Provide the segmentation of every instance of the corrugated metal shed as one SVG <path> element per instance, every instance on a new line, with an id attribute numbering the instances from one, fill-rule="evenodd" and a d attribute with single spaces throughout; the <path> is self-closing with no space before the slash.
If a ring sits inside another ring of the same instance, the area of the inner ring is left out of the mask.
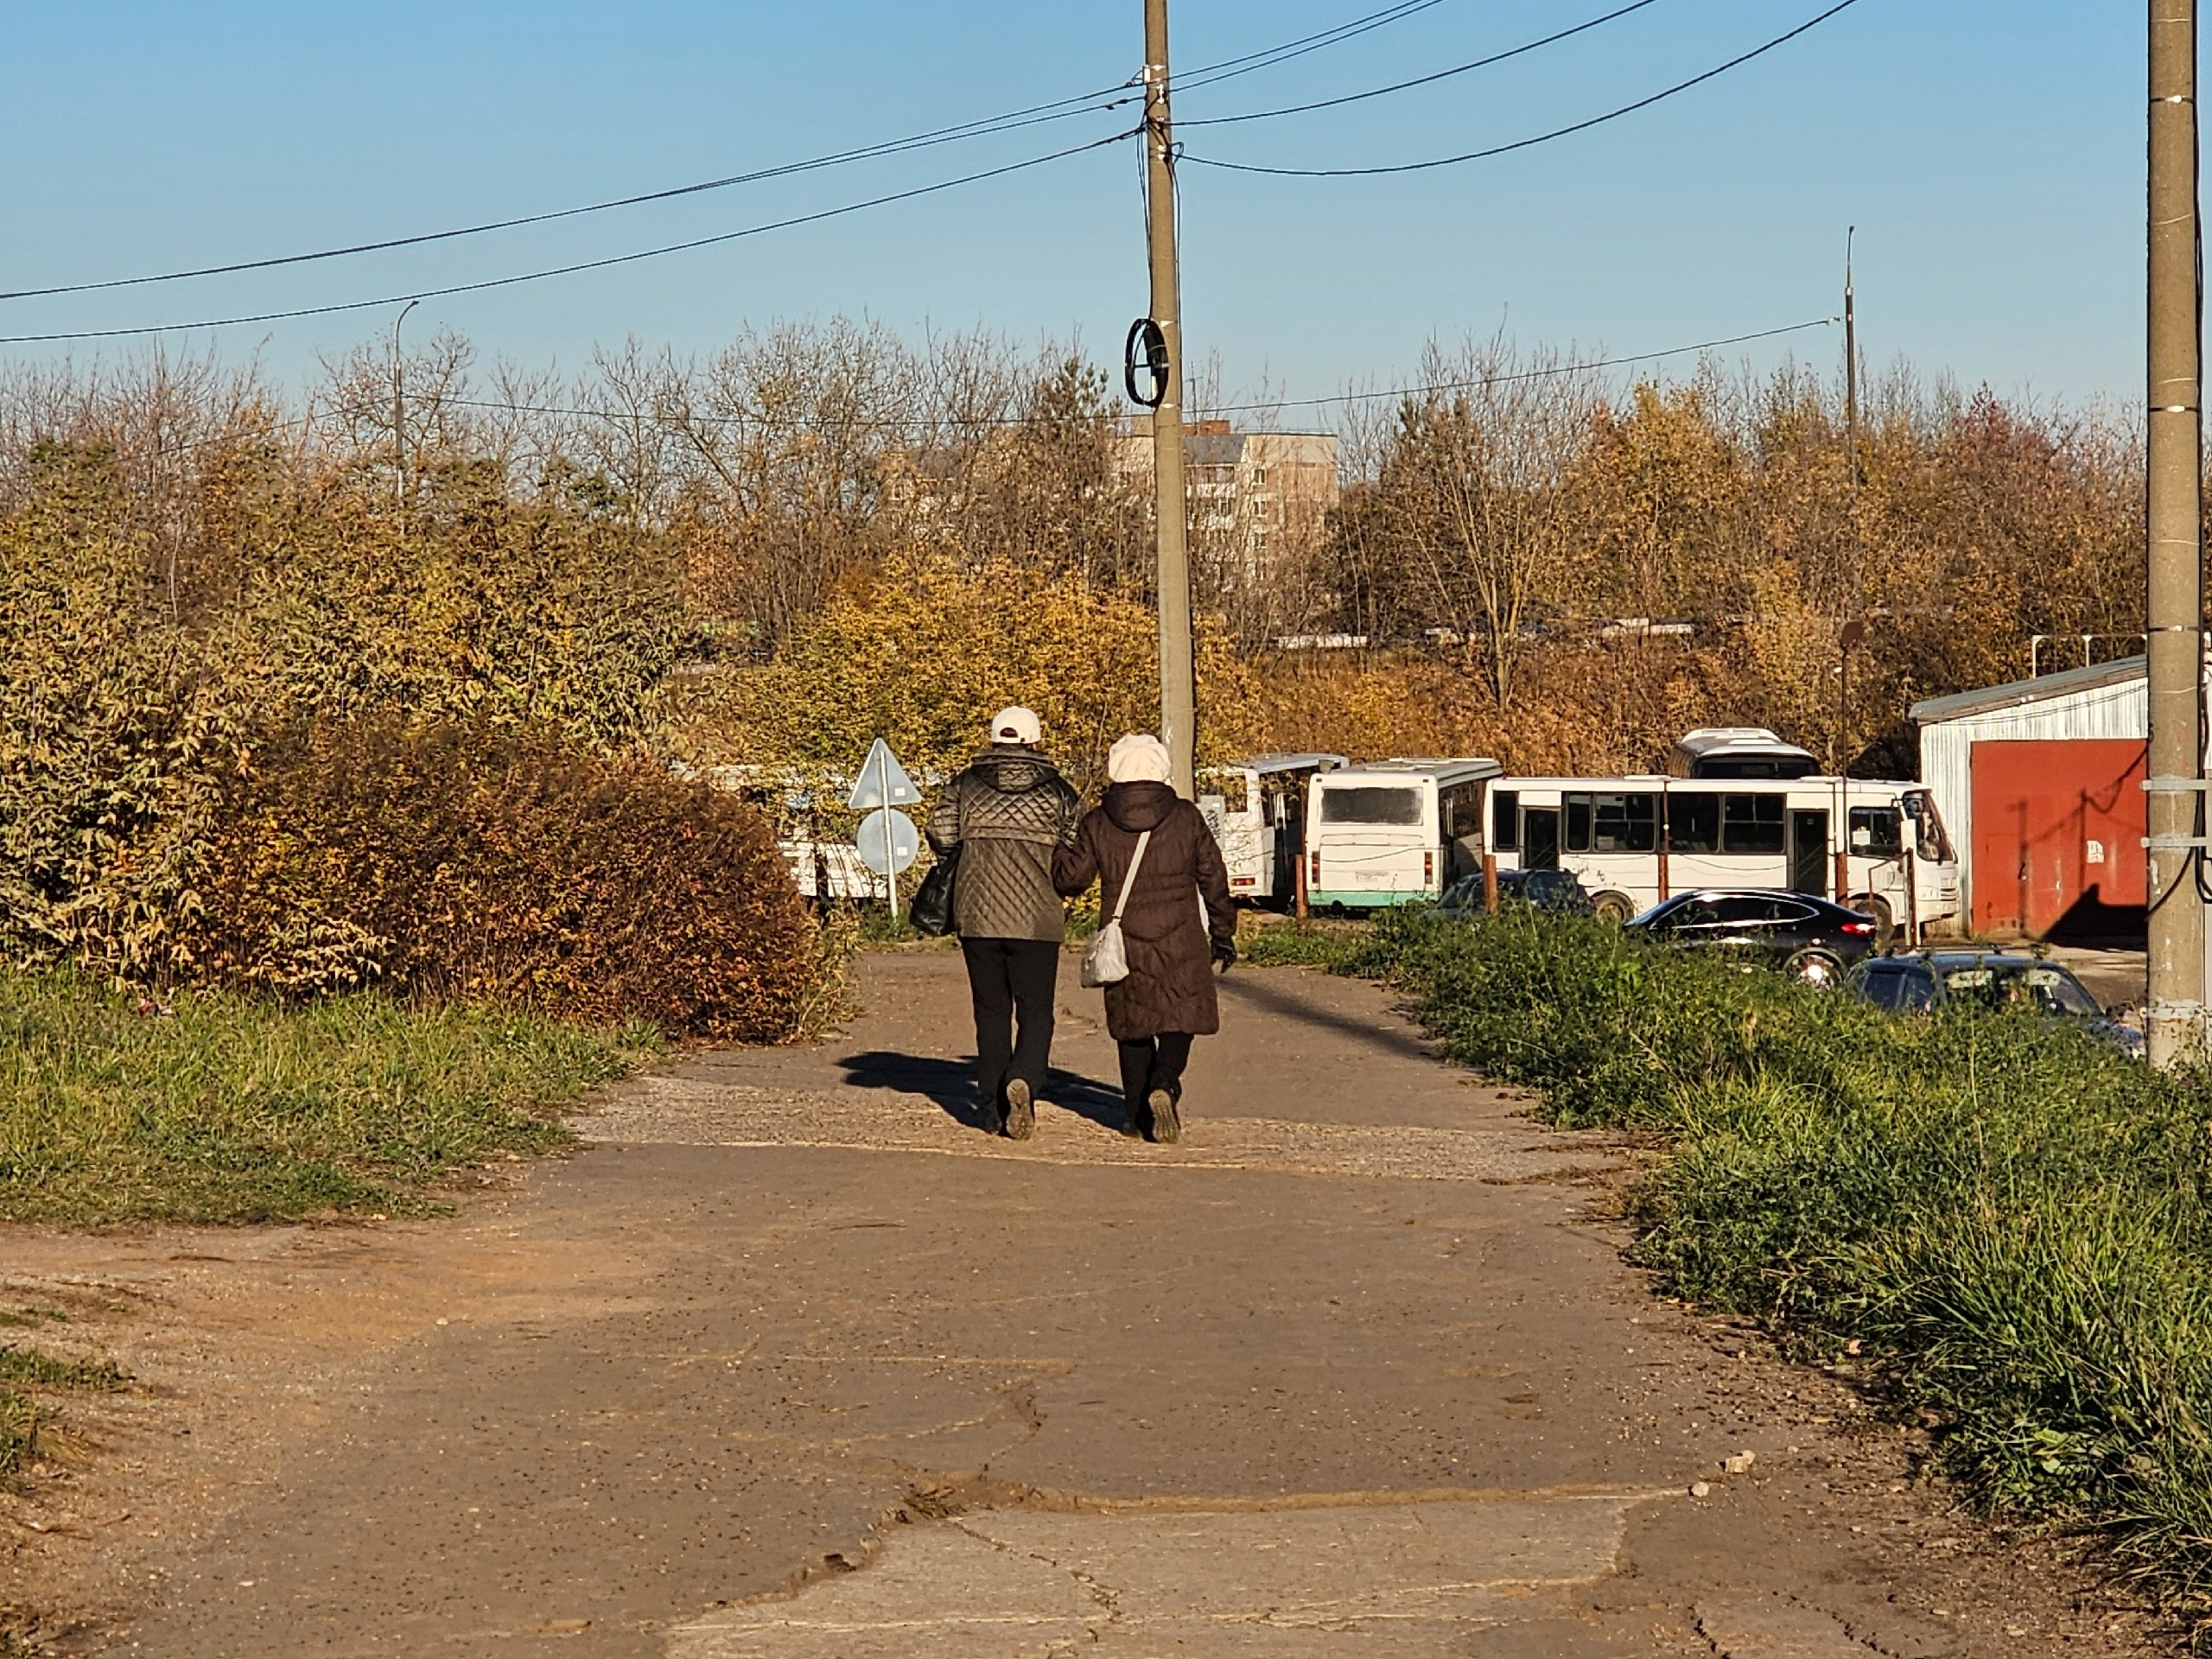
<path id="1" fill-rule="evenodd" d="M 1920 728 L 1921 769 L 1960 856 L 1963 912 L 1972 915 L 1972 747 L 1981 740 L 2095 738 L 2147 739 L 2147 686 L 2145 658 L 2139 655 L 2081 669 L 1924 701 L 1912 706 L 1910 715 Z"/>

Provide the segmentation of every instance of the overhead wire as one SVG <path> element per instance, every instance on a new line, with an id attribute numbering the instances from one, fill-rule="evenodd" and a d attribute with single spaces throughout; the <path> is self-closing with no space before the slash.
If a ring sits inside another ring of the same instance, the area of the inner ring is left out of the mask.
<path id="1" fill-rule="evenodd" d="M 1421 383 L 1313 397 L 1207 405 L 1210 414 L 1248 413 L 1425 396 L 1533 379 L 1555 378 L 1726 348 L 1836 325 L 1841 318 L 1832 315 L 1665 348 L 1586 360 L 1572 360 L 1542 367 L 1470 379 Z M 842 418 L 796 423 L 812 427 L 898 429 L 937 423 L 967 428 L 1014 428 L 1030 423 L 1030 416 L 966 418 L 940 414 L 893 417 Z M 576 419 L 617 419 L 610 410 L 450 397 L 439 400 L 445 404 L 497 412 L 543 414 Z M 771 423 L 761 415 L 690 416 L 701 425 L 731 426 Z"/>
<path id="2" fill-rule="evenodd" d="M 1422 76 L 1357 92 L 1306 103 L 1228 116 L 1180 120 L 1176 124 L 1181 129 L 1234 124 L 1325 110 L 1424 86 L 1510 60 L 1592 30 L 1655 3 L 1657 0 L 1631 0 L 1629 3 L 1564 29 L 1471 61 Z"/>
<path id="3" fill-rule="evenodd" d="M 1709 70 L 1603 114 L 1531 137 L 1484 149 L 1417 162 L 1361 167 L 1292 168 L 1241 162 L 1185 152 L 1180 159 L 1190 163 L 1232 172 L 1293 177 L 1355 177 L 1409 173 L 1456 165 L 1520 150 L 1590 130 L 1649 107 L 1713 79 L 1783 46 L 1856 3 L 1858 0 L 1839 0 L 1837 3 L 1786 32 Z"/>
<path id="4" fill-rule="evenodd" d="M 701 194 L 1024 129 L 1033 125 L 1118 109 L 1141 98 L 1136 76 L 1116 85 L 957 124 L 779 165 L 579 205 L 431 232 L 364 241 L 317 250 L 126 276 L 0 291 L 0 302 L 74 295 L 280 268 L 440 243 Z M 1200 86 L 1236 78 L 1332 46 L 1440 4 L 1446 0 L 1401 0 L 1399 3 L 1307 36 L 1192 71 Z"/>
<path id="5" fill-rule="evenodd" d="M 412 300 L 448 297 L 624 265 L 833 219 L 1020 172 L 1124 141 L 1135 134 L 1132 129 L 1044 155 L 853 202 L 684 241 L 496 277 L 412 290 L 372 298 L 191 321 L 92 330 L 58 331 L 0 336 L 0 344 L 29 344 L 136 337 L 283 321 L 383 308 Z"/>

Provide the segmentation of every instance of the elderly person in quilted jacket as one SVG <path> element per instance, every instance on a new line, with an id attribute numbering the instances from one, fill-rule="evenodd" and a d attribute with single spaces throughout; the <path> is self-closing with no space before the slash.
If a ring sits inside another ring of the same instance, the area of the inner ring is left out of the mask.
<path id="1" fill-rule="evenodd" d="M 1057 971 L 1065 927 L 1065 910 L 1053 884 L 1055 852 L 1071 844 L 1081 808 L 1077 792 L 1039 750 L 1042 724 L 1033 710 L 1011 706 L 993 717 L 989 746 L 956 777 L 940 798 L 929 821 L 927 837 L 940 858 L 959 849 L 951 912 L 969 973 L 976 1034 L 979 1095 L 996 1131 L 1025 1141 L 1033 1133 L 1035 1102 L 1046 1081 L 1053 1030 Z"/>
<path id="2" fill-rule="evenodd" d="M 1109 785 L 1100 806 L 1084 817 L 1072 846 L 1056 855 L 1053 873 L 1059 892 L 1072 896 L 1099 881 L 1103 917 L 1113 914 L 1134 862 L 1137 869 L 1121 916 L 1129 976 L 1104 989 L 1108 1028 L 1118 1045 L 1124 1096 L 1135 1128 L 1153 1142 L 1171 1143 L 1180 1139 L 1182 1077 L 1194 1036 L 1217 1033 L 1220 1020 L 1211 966 L 1234 963 L 1236 922 L 1224 860 L 1201 813 L 1169 787 L 1169 753 L 1155 736 L 1135 734 L 1116 741 L 1109 756 Z"/>

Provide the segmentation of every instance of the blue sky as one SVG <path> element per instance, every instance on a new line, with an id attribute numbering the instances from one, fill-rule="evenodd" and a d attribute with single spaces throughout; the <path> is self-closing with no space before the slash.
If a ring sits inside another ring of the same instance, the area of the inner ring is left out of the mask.
<path id="1" fill-rule="evenodd" d="M 1284 179 L 1185 168 L 1185 315 L 1193 354 L 1218 351 L 1230 385 L 1306 397 L 1407 378 L 1426 338 L 1506 327 L 1523 340 L 1633 353 L 1790 323 L 1836 310 L 1845 226 L 1858 224 L 1859 316 L 1869 356 L 2042 398 L 2128 400 L 2140 379 L 2143 111 L 2140 8 L 2050 0 L 1862 0 L 1818 29 L 1731 74 L 1611 125 L 1500 159 L 1388 179 Z M 785 3 L 0 3 L 11 75 L 0 111 L 0 289 L 107 277 L 435 229 L 767 166 L 1118 83 L 1141 60 L 1140 0 L 785 0 Z M 984 325 L 1024 340 L 1077 333 L 1103 361 L 1146 302 L 1136 155 L 1125 144 L 930 199 L 636 265 L 423 304 L 407 325 L 411 338 L 444 325 L 521 364 L 578 368 L 598 341 L 708 351 L 746 323 L 854 313 L 909 332 Z M 673 242 L 925 183 L 1115 131 L 1121 113 L 479 239 L 265 273 L 0 306 L 0 334 L 134 326 L 373 297 Z M 1609 109 L 1709 67 L 1823 10 L 1824 0 L 1657 0 L 1630 16 L 1547 50 L 1427 88 L 1333 111 L 1184 133 L 1192 153 L 1302 167 L 1395 162 L 1513 140 Z M 1353 92 L 1469 60 L 1605 11 L 1619 0 L 1440 0 L 1411 18 L 1179 100 L 1182 121 Z M 1385 0 L 1173 0 L 1176 67 L 1182 72 L 1352 19 Z M 326 354 L 388 327 L 396 308 L 220 331 L 220 351 L 296 383 Z M 1840 344 L 1819 331 L 1749 354 L 1835 364 Z M 113 344 L 0 347 L 15 360 L 125 351 Z"/>

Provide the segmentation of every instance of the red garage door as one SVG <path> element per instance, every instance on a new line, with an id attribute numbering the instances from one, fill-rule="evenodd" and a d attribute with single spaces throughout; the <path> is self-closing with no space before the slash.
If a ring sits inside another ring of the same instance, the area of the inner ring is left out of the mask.
<path id="1" fill-rule="evenodd" d="M 2146 831 L 2145 744 L 2132 739 L 1977 741 L 1971 751 L 1973 848 L 1971 882 L 1974 926 L 1980 932 L 2101 938 L 2141 937 L 2146 894 L 2145 855 L 2139 843 Z"/>

